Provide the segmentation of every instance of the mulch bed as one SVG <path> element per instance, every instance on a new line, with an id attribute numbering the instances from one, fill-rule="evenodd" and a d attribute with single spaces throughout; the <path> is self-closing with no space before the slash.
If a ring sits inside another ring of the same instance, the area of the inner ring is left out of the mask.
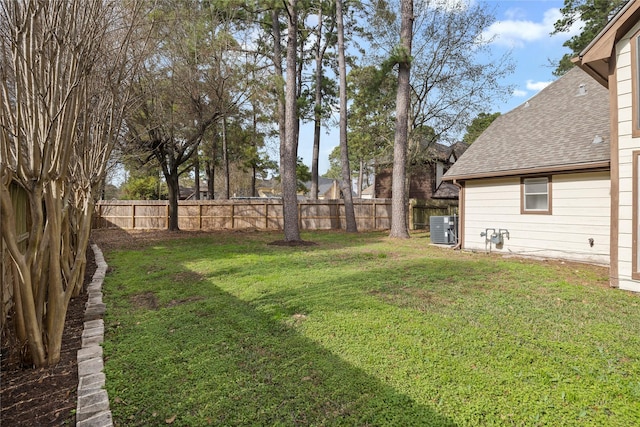
<path id="1" fill-rule="evenodd" d="M 77 372 L 77 352 L 81 345 L 81 339 L 84 323 L 84 313 L 87 295 L 84 291 L 80 296 L 72 299 L 69 304 L 63 336 L 60 362 L 55 367 L 36 369 L 21 366 L 18 350 L 15 345 L 16 339 L 9 319 L 8 326 L 2 335 L 0 361 L 0 426 L 60 426 L 75 425 L 75 413 L 77 402 L 78 377 Z M 89 283 L 96 269 L 93 251 L 89 247 L 87 253 L 87 266 L 84 282 L 85 286 Z"/>

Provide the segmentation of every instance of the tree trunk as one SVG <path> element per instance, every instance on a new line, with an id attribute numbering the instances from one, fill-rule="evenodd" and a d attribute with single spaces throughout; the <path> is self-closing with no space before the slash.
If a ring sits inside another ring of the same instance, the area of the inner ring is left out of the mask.
<path id="1" fill-rule="evenodd" d="M 224 190 L 222 198 L 226 200 L 230 199 L 230 172 L 229 168 L 228 147 L 227 139 L 226 118 L 226 114 L 222 121 L 222 146 L 223 168 Z"/>
<path id="2" fill-rule="evenodd" d="M 315 92 L 314 121 L 314 133 L 312 157 L 312 166 L 311 171 L 312 175 L 310 195 L 312 200 L 317 200 L 319 189 L 318 183 L 319 179 L 319 155 L 321 124 L 322 100 L 322 64 L 321 48 L 322 36 L 322 24 L 323 20 L 322 9 L 322 2 L 319 2 L 318 23 L 317 39 L 315 49 L 316 61 Z"/>
<path id="3" fill-rule="evenodd" d="M 347 129 L 347 86 L 344 35 L 343 15 L 342 10 L 342 0 L 336 0 L 336 13 L 338 44 L 338 56 L 340 85 L 339 89 L 340 95 L 340 146 L 342 169 L 342 191 L 344 200 L 346 227 L 346 232 L 357 232 L 357 225 L 355 217 L 352 192 L 352 183 L 348 152 Z"/>
<path id="4" fill-rule="evenodd" d="M 50 234 L 48 253 L 49 261 L 46 318 L 46 328 L 48 351 L 48 365 L 55 365 L 59 360 L 67 306 L 63 286 L 60 265 L 61 239 L 56 238 L 62 234 L 61 223 L 62 216 L 61 189 L 59 183 L 51 182 L 48 186 L 44 200 L 47 212 L 47 228 L 46 232 Z"/>
<path id="5" fill-rule="evenodd" d="M 178 211 L 179 189 L 178 172 L 172 170 L 170 174 L 164 176 L 167 183 L 168 190 L 169 212 L 169 224 L 168 231 L 179 231 L 178 220 Z"/>
<path id="6" fill-rule="evenodd" d="M 92 224 L 92 219 L 95 206 L 95 202 L 91 193 L 87 194 L 82 207 L 78 213 L 80 217 L 77 223 L 76 233 L 77 237 L 76 246 L 75 250 L 76 254 L 71 271 L 71 281 L 74 287 L 73 297 L 77 297 L 81 294 L 86 268 L 86 253 L 89 242 Z"/>
<path id="7" fill-rule="evenodd" d="M 311 200 L 317 200 L 319 192 L 319 159 L 320 137 L 321 130 L 320 121 L 317 112 L 314 121 L 314 137 L 313 141 L 312 162 L 311 174 L 312 174 L 311 184 L 310 195 Z"/>
<path id="8" fill-rule="evenodd" d="M 207 183 L 208 195 L 208 199 L 210 200 L 214 200 L 214 182 L 215 184 L 214 173 L 215 171 L 212 162 L 207 162 L 206 165 Z"/>
<path id="9" fill-rule="evenodd" d="M 281 35 L 279 17 L 279 10 L 273 7 L 272 12 L 272 19 L 274 43 L 273 56 L 274 67 L 277 80 L 277 85 L 276 89 L 277 93 L 277 114 L 279 133 L 280 144 L 282 147 L 285 143 L 286 137 L 286 132 L 285 113 L 286 109 L 284 87 L 284 73 L 282 67 L 282 56 Z"/>
<path id="10" fill-rule="evenodd" d="M 408 208 L 405 185 L 406 173 L 408 126 L 408 117 L 410 102 L 410 73 L 411 49 L 413 30 L 413 0 L 401 0 L 401 25 L 400 42 L 397 61 L 399 66 L 398 75 L 398 83 L 396 101 L 396 123 L 394 145 L 394 153 L 392 183 L 392 212 L 390 238 L 409 238 L 408 225 Z"/>
<path id="11" fill-rule="evenodd" d="M 200 160 L 198 152 L 198 148 L 197 147 L 194 156 L 194 173 L 195 189 L 194 200 L 199 200 L 201 199 L 200 194 Z"/>
<path id="12" fill-rule="evenodd" d="M 257 169 L 255 165 L 252 166 L 252 171 L 251 186 L 250 191 L 251 197 L 256 197 L 256 181 Z"/>
<path id="13" fill-rule="evenodd" d="M 256 138 L 258 134 L 256 107 L 255 103 L 252 100 L 251 104 L 252 108 L 252 131 L 251 144 L 255 151 L 254 152 L 255 158 L 252 164 L 252 168 L 251 187 L 250 191 L 251 197 L 256 197 L 256 186 L 257 172 L 257 168 L 256 164 L 258 160 L 258 145 L 256 141 Z M 255 79 L 253 72 L 251 77 Z"/>
<path id="14" fill-rule="evenodd" d="M 118 36 L 130 34 L 127 30 L 137 12 L 134 8 L 128 9 L 126 18 L 101 2 L 84 2 L 69 0 L 62 2 L 15 2 L 1 9 L 3 24 L 9 27 L 21 27 L 23 31 L 7 31 L 1 43 L 5 67 L 0 67 L 3 84 L 0 90 L 0 158 L 0 195 L 1 233 L 11 256 L 11 268 L 15 273 L 14 296 L 17 331 L 22 353 L 37 367 L 51 366 L 59 361 L 68 303 L 84 277 L 86 247 L 90 228 L 93 191 L 99 190 L 104 178 L 108 158 L 117 135 L 121 135 L 120 126 L 128 95 L 124 81 L 135 68 L 127 40 Z M 26 248 L 18 248 L 13 207 L 8 187 L 13 179 L 23 187 L 29 199 L 28 238 Z M 112 31 L 116 15 L 121 32 Z M 107 52 L 110 60 L 108 64 L 101 62 Z"/>
<path id="15" fill-rule="evenodd" d="M 282 67 L 282 55 L 281 36 L 279 16 L 279 9 L 273 7 L 271 14 L 273 29 L 274 46 L 273 53 L 273 59 L 276 78 L 277 104 L 277 116 L 279 133 L 280 149 L 280 154 L 279 163 L 281 179 L 281 193 L 284 194 L 284 186 L 282 182 L 283 176 L 282 172 L 285 156 L 286 136 L 287 132 L 286 123 L 286 107 L 285 98 L 284 75 Z"/>
<path id="16" fill-rule="evenodd" d="M 357 186 L 358 190 L 357 193 L 359 198 L 362 198 L 364 171 L 364 161 L 361 157 L 359 160 L 359 170 L 357 182 Z"/>
<path id="17" fill-rule="evenodd" d="M 301 241 L 298 220 L 297 183 L 296 167 L 297 163 L 297 130 L 298 122 L 296 88 L 296 83 L 297 29 L 298 25 L 297 0 L 288 0 L 288 23 L 286 64 L 287 68 L 286 76 L 285 115 L 285 132 L 284 145 L 281 138 L 281 174 L 284 222 L 284 233 L 286 241 Z"/>
<path id="18" fill-rule="evenodd" d="M 208 164 L 208 181 L 209 199 L 214 201 L 215 197 L 215 175 L 216 161 L 218 154 L 218 143 L 217 130 L 214 128 L 212 139 L 211 158 Z"/>
<path id="19" fill-rule="evenodd" d="M 31 261 L 36 255 L 34 246 L 27 246 L 27 253 L 23 254 L 18 247 L 17 241 L 15 216 L 9 191 L 3 182 L 5 177 L 0 176 L 0 209 L 2 216 L 0 223 L 0 230 L 5 241 L 5 245 L 10 254 L 17 273 L 14 283 L 14 303 L 16 318 L 15 324 L 20 347 L 23 355 L 28 357 L 23 362 L 30 362 L 39 367 L 45 366 L 47 357 L 43 338 L 41 318 L 38 314 L 34 292 L 34 278 L 36 282 L 39 278 L 33 275 L 33 271 L 31 267 Z M 30 233 L 30 244 L 34 239 L 35 233 Z M 30 200 L 37 192 L 32 191 L 29 195 Z M 41 204 L 42 198 L 38 197 Z"/>

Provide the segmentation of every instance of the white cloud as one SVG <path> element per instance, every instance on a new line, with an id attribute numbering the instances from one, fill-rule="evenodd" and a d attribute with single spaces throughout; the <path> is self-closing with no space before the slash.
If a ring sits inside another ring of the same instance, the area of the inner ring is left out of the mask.
<path id="1" fill-rule="evenodd" d="M 522 98 L 527 97 L 531 91 L 534 92 L 538 92 L 548 86 L 548 85 L 553 82 L 549 81 L 538 81 L 538 82 L 531 80 L 526 80 L 526 90 L 522 89 L 514 89 L 512 93 L 512 97 Z"/>
<path id="2" fill-rule="evenodd" d="M 508 19 L 509 20 L 521 20 L 526 17 L 526 12 L 524 9 L 517 7 L 512 7 L 504 12 L 504 14 Z"/>
<path id="3" fill-rule="evenodd" d="M 525 19 L 525 13 L 522 9 L 514 8 L 506 11 L 505 15 L 508 19 L 494 22 L 482 35 L 482 39 L 486 41 L 490 40 L 496 44 L 506 46 L 510 48 L 520 48 L 524 47 L 526 43 L 540 40 L 551 37 L 550 35 L 554 30 L 554 23 L 562 17 L 559 8 L 552 8 L 545 11 L 542 19 L 539 23 Z M 553 37 L 568 38 L 578 33 L 582 27 L 581 23 L 574 24 L 569 32 L 559 34 Z"/>
<path id="4" fill-rule="evenodd" d="M 539 91 L 547 87 L 548 85 L 552 83 L 551 81 L 547 81 L 535 82 L 532 80 L 527 80 L 526 84 L 526 88 L 529 90 L 535 91 Z"/>
<path id="5" fill-rule="evenodd" d="M 475 4 L 475 0 L 425 0 L 425 3 L 428 8 L 441 9 L 452 12 L 457 11 L 462 11 L 467 9 L 471 6 Z"/>

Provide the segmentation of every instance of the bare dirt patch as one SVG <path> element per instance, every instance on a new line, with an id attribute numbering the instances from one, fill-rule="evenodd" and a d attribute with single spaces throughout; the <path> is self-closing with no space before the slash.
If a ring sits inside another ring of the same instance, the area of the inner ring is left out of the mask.
<path id="1" fill-rule="evenodd" d="M 437 295 L 431 291 L 414 287 L 404 286 L 402 287 L 387 291 L 375 290 L 370 291 L 370 294 L 379 298 L 383 301 L 401 307 L 408 307 L 416 309 L 420 311 L 424 311 L 435 305 L 447 305 L 452 302 L 447 299 Z"/>
<path id="2" fill-rule="evenodd" d="M 211 236 L 214 232 L 198 231 L 177 231 L 173 232 L 165 230 L 133 230 L 111 229 L 92 230 L 92 237 L 102 250 L 121 249 L 136 249 L 144 247 L 155 242 L 177 239 L 183 239 L 197 237 Z"/>
<path id="3" fill-rule="evenodd" d="M 279 240 L 269 243 L 269 245 L 275 246 L 296 247 L 316 246 L 317 244 L 318 243 L 308 241 L 300 240 L 289 241 L 285 240 Z"/>
<path id="4" fill-rule="evenodd" d="M 194 297 L 190 297 L 177 300 L 173 300 L 169 301 L 165 306 L 169 308 L 174 307 L 183 304 L 191 302 L 203 300 L 204 298 L 205 297 L 196 296 L 192 296 Z"/>
<path id="5" fill-rule="evenodd" d="M 254 229 L 232 230 L 187 231 L 147 230 L 127 230 L 115 229 L 101 229 L 92 231 L 92 237 L 101 249 L 105 250 L 116 249 L 136 249 L 148 246 L 153 243 L 161 241 L 225 235 L 235 235 L 254 232 L 258 231 Z M 284 240 L 277 240 L 267 244 L 273 246 L 296 247 L 304 247 L 318 245 L 314 242 L 301 240 L 292 241 Z"/>
<path id="6" fill-rule="evenodd" d="M 166 307 L 169 308 L 173 307 L 190 302 L 203 300 L 204 298 L 200 296 L 189 297 L 177 300 L 172 300 L 165 304 L 161 305 L 158 300 L 156 296 L 153 292 L 149 291 L 141 294 L 137 294 L 130 297 L 130 300 L 133 306 L 138 309 L 156 310 L 162 307 Z"/>
<path id="7" fill-rule="evenodd" d="M 134 307 L 139 308 L 150 310 L 158 310 L 158 300 L 156 296 L 153 292 L 149 291 L 141 294 L 137 294 L 130 297 L 130 301 Z"/>
<path id="8" fill-rule="evenodd" d="M 238 235 L 255 232 L 258 231 L 254 229 L 232 230 L 184 231 L 152 230 L 127 230 L 112 228 L 114 229 L 100 229 L 92 231 L 92 238 L 102 250 L 123 249 L 137 249 L 145 247 L 156 242 L 171 240 L 185 239 L 206 237 Z"/>
<path id="9" fill-rule="evenodd" d="M 191 284 L 202 281 L 206 278 L 203 275 L 195 272 L 189 271 L 184 271 L 176 273 L 172 277 L 172 281 L 178 284 L 184 285 L 185 284 Z"/>

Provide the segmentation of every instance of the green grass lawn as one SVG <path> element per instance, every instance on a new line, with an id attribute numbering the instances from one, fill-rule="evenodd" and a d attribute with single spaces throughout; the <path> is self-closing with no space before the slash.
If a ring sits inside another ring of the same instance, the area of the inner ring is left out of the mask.
<path id="1" fill-rule="evenodd" d="M 304 233 L 303 238 L 318 245 L 301 247 L 286 247 L 267 244 L 283 237 L 279 233 L 222 233 L 149 243 L 133 250 L 105 249 L 110 271 L 103 286 L 107 306 L 105 348 L 107 388 L 116 425 L 255 426 L 341 425 L 350 426 L 436 426 L 521 425 L 631 426 L 640 423 L 640 296 L 607 288 L 607 270 L 586 265 L 507 259 L 494 255 L 466 253 L 430 246 L 427 234 L 417 234 L 407 241 L 389 240 L 384 233 L 349 234 L 334 232 Z"/>

